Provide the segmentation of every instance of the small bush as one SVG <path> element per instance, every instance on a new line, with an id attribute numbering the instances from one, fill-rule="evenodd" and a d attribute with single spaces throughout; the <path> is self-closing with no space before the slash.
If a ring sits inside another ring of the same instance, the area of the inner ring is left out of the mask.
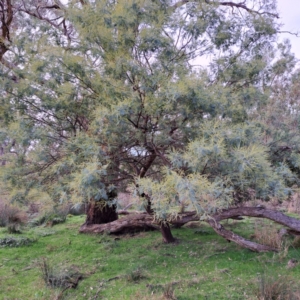
<path id="1" fill-rule="evenodd" d="M 0 240 L 0 247 L 4 248 L 5 247 L 14 247 L 27 246 L 35 242 L 35 240 L 24 237 L 17 237 L 19 238 L 13 237 L 6 237 L 1 239 Z"/>
<path id="2" fill-rule="evenodd" d="M 9 233 L 20 233 L 21 226 L 27 223 L 28 219 L 27 218 L 27 214 L 23 211 L 17 207 L 12 205 L 1 203 L 0 206 L 0 227 L 7 227 Z"/>
<path id="3" fill-rule="evenodd" d="M 300 236 L 296 236 L 293 241 L 292 244 L 293 247 L 298 249 L 299 247 L 300 249 Z"/>
<path id="4" fill-rule="evenodd" d="M 177 298 L 175 295 L 174 290 L 174 286 L 180 282 L 171 282 L 164 285 L 159 284 L 157 285 L 146 284 L 148 288 L 151 293 L 151 295 L 156 294 L 161 294 L 162 292 L 162 295 L 156 299 L 171 300 L 177 300 Z"/>
<path id="5" fill-rule="evenodd" d="M 174 289 L 173 284 L 170 283 L 170 284 L 165 285 L 163 293 L 164 298 L 167 300 L 177 300 L 177 299 L 174 293 Z"/>
<path id="6" fill-rule="evenodd" d="M 274 248 L 279 249 L 282 247 L 282 239 L 280 235 L 279 236 L 278 231 L 275 227 L 265 224 L 260 224 L 260 226 L 256 226 L 254 234 L 254 237 L 257 242 Z"/>
<path id="7" fill-rule="evenodd" d="M 128 282 L 132 282 L 136 283 L 143 279 L 147 278 L 143 269 L 139 268 L 136 269 L 132 271 L 128 274 L 126 275 L 126 279 Z"/>
<path id="8" fill-rule="evenodd" d="M 299 214 L 300 212 L 300 195 L 299 193 L 295 193 L 291 198 L 289 202 L 288 203 L 288 207 L 287 209 L 289 213 L 295 213 Z"/>
<path id="9" fill-rule="evenodd" d="M 20 224 L 15 223 L 11 223 L 7 225 L 7 229 L 8 233 L 13 234 L 17 234 L 21 233 L 20 226 Z"/>
<path id="10" fill-rule="evenodd" d="M 287 276 L 279 276 L 277 277 L 266 274 L 262 274 L 258 279 L 258 284 L 257 288 L 255 292 L 256 296 L 259 300 L 300 300 L 300 292 L 297 288 L 296 282 L 291 278 Z"/>
<path id="11" fill-rule="evenodd" d="M 35 226 L 39 226 L 45 224 L 47 224 L 49 226 L 53 226 L 65 222 L 68 214 L 68 208 L 64 206 L 56 206 L 51 210 L 46 212 L 42 215 L 30 221 L 30 226 L 35 227 Z"/>
<path id="12" fill-rule="evenodd" d="M 54 266 L 50 265 L 47 260 L 44 258 L 39 262 L 39 267 L 41 271 L 42 277 L 45 283 L 48 287 L 55 288 L 76 288 L 78 284 L 78 281 L 82 279 L 83 277 L 82 275 L 77 272 L 75 272 L 71 270 L 67 270 L 66 268 L 54 270 Z"/>

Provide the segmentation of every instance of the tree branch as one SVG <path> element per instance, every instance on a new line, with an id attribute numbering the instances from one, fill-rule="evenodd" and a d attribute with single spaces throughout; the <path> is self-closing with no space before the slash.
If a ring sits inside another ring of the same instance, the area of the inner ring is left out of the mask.
<path id="1" fill-rule="evenodd" d="M 206 0 L 204 1 L 208 4 L 213 4 L 221 6 L 228 6 L 232 8 L 240 8 L 247 11 L 247 12 L 256 14 L 261 15 L 265 14 L 276 18 L 279 18 L 279 16 L 280 15 L 269 12 L 264 11 L 262 12 L 261 12 L 257 10 L 251 9 L 245 5 L 245 2 L 241 2 L 237 3 L 229 1 L 222 1 L 218 2 L 214 1 Z M 182 0 L 174 4 L 172 7 L 174 10 L 188 3 L 191 3 L 195 1 L 186 0 Z"/>

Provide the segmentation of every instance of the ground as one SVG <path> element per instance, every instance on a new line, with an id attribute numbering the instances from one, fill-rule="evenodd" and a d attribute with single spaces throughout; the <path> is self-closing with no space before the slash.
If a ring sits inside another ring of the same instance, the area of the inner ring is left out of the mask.
<path id="1" fill-rule="evenodd" d="M 145 232 L 134 235 L 116 236 L 79 234 L 78 229 L 85 217 L 81 217 L 68 217 L 66 223 L 50 227 L 35 227 L 15 237 L 25 236 L 35 240 L 31 245 L 14 248 L 0 248 L 0 282 L 2 291 L 0 299 L 131 299 L 176 299 L 180 300 L 195 299 L 258 299 L 261 285 L 269 280 L 289 283 L 290 289 L 293 289 L 292 281 L 296 281 L 300 274 L 300 268 L 296 262 L 294 267 L 289 267 L 289 260 L 300 261 L 298 245 L 293 238 L 286 238 L 279 253 L 255 253 L 228 242 L 214 233 L 212 229 L 202 224 L 195 224 L 189 228 L 173 229 L 177 243 L 168 245 L 163 243 L 160 232 Z M 82 278 L 75 289 L 70 288 L 62 292 L 63 288 L 55 288 L 47 287 L 43 279 L 41 267 L 43 261 L 47 262 L 55 274 L 81 274 Z M 240 234 L 252 238 L 264 228 L 269 228 L 267 223 L 261 220 L 246 220 L 240 221 L 230 221 L 226 226 Z M 0 229 L 0 239 L 9 235 L 5 229 Z"/>

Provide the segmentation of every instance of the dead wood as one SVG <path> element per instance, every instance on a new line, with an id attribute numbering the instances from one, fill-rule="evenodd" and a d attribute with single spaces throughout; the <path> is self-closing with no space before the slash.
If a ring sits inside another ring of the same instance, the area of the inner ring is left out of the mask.
<path id="1" fill-rule="evenodd" d="M 79 232 L 84 233 L 111 233 L 116 234 L 121 233 L 125 233 L 133 231 L 142 231 L 160 229 L 159 225 L 155 224 L 153 221 L 153 216 L 149 215 L 146 213 L 132 213 L 124 217 L 109 223 L 103 224 L 95 224 L 89 225 L 83 224 L 80 228 Z"/>

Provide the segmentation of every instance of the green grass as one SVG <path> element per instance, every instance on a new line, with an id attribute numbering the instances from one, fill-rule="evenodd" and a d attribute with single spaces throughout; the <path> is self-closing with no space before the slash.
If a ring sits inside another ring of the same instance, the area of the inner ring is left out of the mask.
<path id="1" fill-rule="evenodd" d="M 258 285 L 258 278 L 266 274 L 281 276 L 288 276 L 297 280 L 300 274 L 300 266 L 288 270 L 287 265 L 288 260 L 292 258 L 300 260 L 299 250 L 291 247 L 288 252 L 272 253 L 255 253 L 228 242 L 214 233 L 212 229 L 203 225 L 199 228 L 190 228 L 172 229 L 173 234 L 179 241 L 175 244 L 163 244 L 160 232 L 145 232 L 134 235 L 116 236 L 87 235 L 78 233 L 78 228 L 84 221 L 84 217 L 70 217 L 65 224 L 57 225 L 51 228 L 47 227 L 37 227 L 23 232 L 20 236 L 26 237 L 36 240 L 31 245 L 14 248 L 0 248 L 0 299 L 14 300 L 19 299 L 141 299 L 176 299 L 180 300 L 195 299 L 257 299 L 255 295 Z M 68 289 L 60 295 L 62 289 L 54 289 L 46 286 L 43 280 L 40 265 L 45 259 L 56 273 L 75 271 L 83 275 L 76 289 Z M 227 226 L 236 232 L 248 237 L 253 233 L 254 223 L 248 220 L 241 222 L 232 221 Z M 0 239 L 10 235 L 2 228 L 0 232 Z"/>

